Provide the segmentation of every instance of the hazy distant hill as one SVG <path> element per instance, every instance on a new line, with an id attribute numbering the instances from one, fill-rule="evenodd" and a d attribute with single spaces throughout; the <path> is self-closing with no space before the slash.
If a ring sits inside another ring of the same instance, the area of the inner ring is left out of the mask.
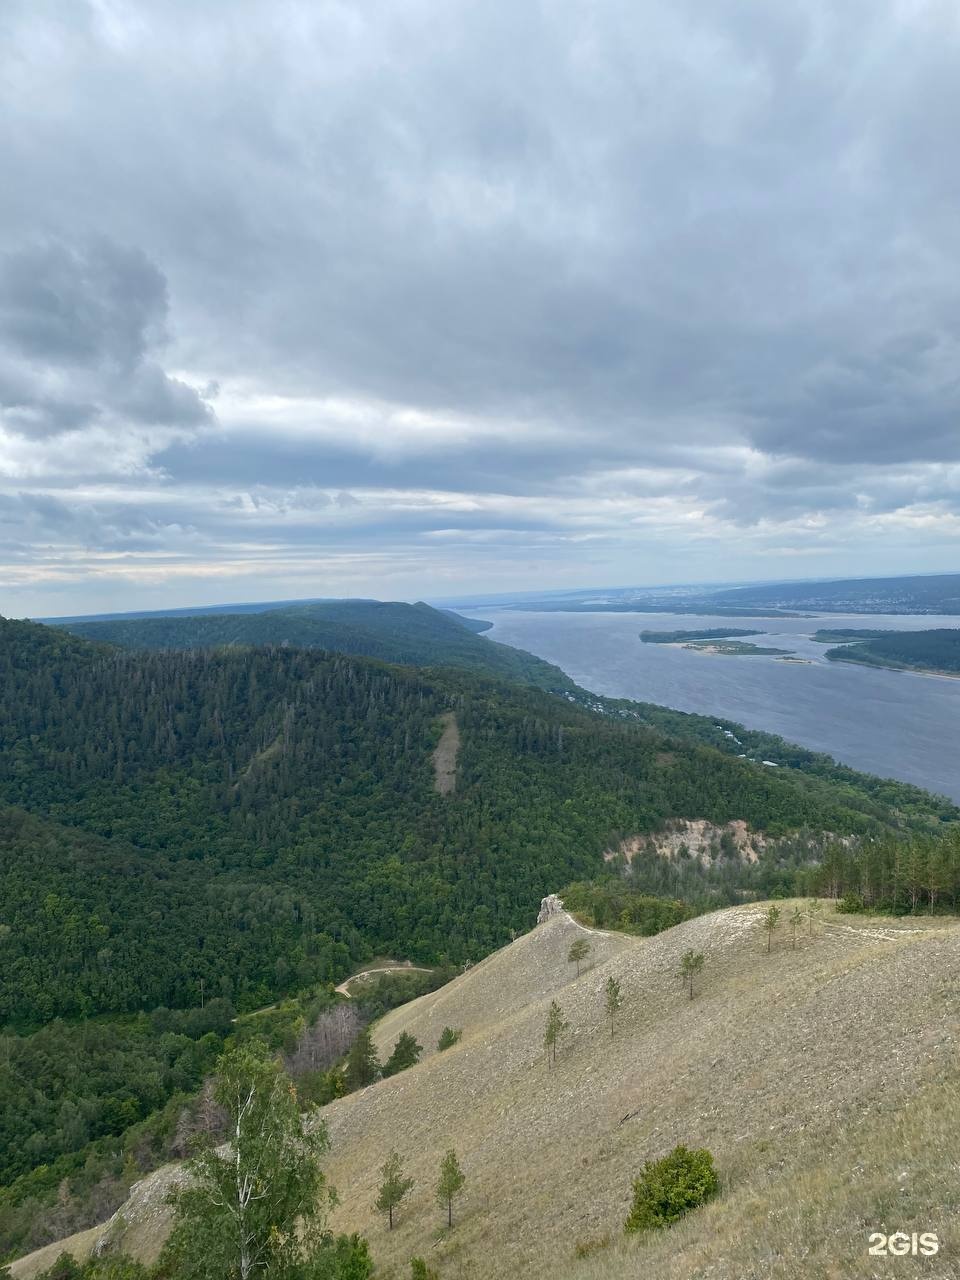
<path id="1" fill-rule="evenodd" d="M 479 634 L 491 624 L 425 605 L 367 600 L 338 600 L 253 612 L 230 614 L 193 614 L 60 622 L 58 626 L 91 640 L 139 650 L 180 650 L 226 646 L 281 645 L 303 648 L 319 648 L 408 665 L 425 666 L 451 665 L 550 689 L 573 689 L 573 684 L 560 669 L 524 651 L 496 643 Z"/>
<path id="2" fill-rule="evenodd" d="M 717 588 L 699 587 L 589 589 L 557 595 L 504 598 L 496 608 L 541 612 L 616 612 L 698 614 L 728 616 L 799 616 L 811 612 L 960 614 L 960 574 L 764 584 Z"/>
<path id="3" fill-rule="evenodd" d="M 860 613 L 927 613 L 951 615 L 960 614 L 960 574 L 841 580 L 807 583 L 792 583 L 730 589 L 715 594 L 711 598 L 719 604 L 743 608 L 755 605 L 764 608 Z"/>

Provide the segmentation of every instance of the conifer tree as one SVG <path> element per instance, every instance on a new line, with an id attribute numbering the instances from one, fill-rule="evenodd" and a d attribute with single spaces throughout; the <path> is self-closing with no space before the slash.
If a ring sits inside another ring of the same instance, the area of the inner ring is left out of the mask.
<path id="1" fill-rule="evenodd" d="M 797 945 L 798 927 L 802 924 L 803 918 L 803 912 L 798 904 L 794 909 L 790 916 L 790 922 L 792 929 L 792 948 L 796 949 Z"/>
<path id="2" fill-rule="evenodd" d="M 453 1198 L 460 1193 L 465 1182 L 465 1177 L 460 1167 L 455 1151 L 451 1149 L 447 1151 L 441 1163 L 440 1174 L 436 1189 L 438 1203 L 447 1209 L 448 1227 L 452 1226 L 452 1206 Z"/>
<path id="3" fill-rule="evenodd" d="M 364 1027 L 358 1034 L 349 1052 L 345 1072 L 346 1082 L 351 1091 L 368 1086 L 376 1080 L 380 1073 L 380 1066 L 375 1047 L 368 1029 Z"/>
<path id="4" fill-rule="evenodd" d="M 561 1036 L 569 1028 L 569 1023 L 564 1019 L 562 1011 L 556 1001 L 552 1001 L 549 1010 L 544 1036 L 544 1042 L 547 1053 L 548 1067 L 555 1066 L 558 1042 Z"/>
<path id="5" fill-rule="evenodd" d="M 780 911 L 778 907 L 772 905 L 766 912 L 763 918 L 763 926 L 767 934 L 767 951 L 769 955 L 771 950 L 773 933 L 777 926 L 780 918 Z"/>
<path id="6" fill-rule="evenodd" d="M 701 972 L 705 963 L 704 953 L 688 949 L 681 958 L 680 972 L 683 979 L 688 985 L 690 1000 L 694 998 L 694 977 Z"/>
<path id="7" fill-rule="evenodd" d="M 568 955 L 568 962 L 576 964 L 577 977 L 580 977 L 581 967 L 581 963 L 586 957 L 590 950 L 590 944 L 586 938 L 577 938 L 571 945 Z"/>
<path id="8" fill-rule="evenodd" d="M 394 1212 L 414 1184 L 414 1180 L 404 1176 L 402 1156 L 394 1149 L 381 1169 L 381 1182 L 375 1206 L 377 1210 L 388 1215 L 389 1230 L 392 1230 L 394 1222 L 393 1218 Z"/>
<path id="9" fill-rule="evenodd" d="M 383 1077 L 389 1077 L 416 1064 L 419 1060 L 422 1053 L 422 1047 L 410 1032 L 403 1031 L 400 1035 L 389 1058 L 382 1068 Z"/>
<path id="10" fill-rule="evenodd" d="M 610 1023 L 611 1039 L 614 1034 L 616 1017 L 622 1006 L 622 994 L 619 982 L 611 974 L 605 985 L 605 998 L 606 1010 Z"/>
<path id="11" fill-rule="evenodd" d="M 462 1035 L 462 1030 L 445 1026 L 442 1030 L 437 1045 L 438 1051 L 443 1051 L 451 1047 L 459 1041 Z"/>

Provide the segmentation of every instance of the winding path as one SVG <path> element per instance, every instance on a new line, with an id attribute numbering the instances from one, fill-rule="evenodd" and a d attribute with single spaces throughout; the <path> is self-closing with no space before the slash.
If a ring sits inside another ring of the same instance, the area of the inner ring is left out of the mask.
<path id="1" fill-rule="evenodd" d="M 427 967 L 408 965 L 390 965 L 371 969 L 354 974 L 335 987 L 335 991 L 353 999 L 351 992 L 348 989 L 350 984 L 359 979 L 363 979 L 371 975 L 383 973 L 432 972 L 431 968 Z"/>

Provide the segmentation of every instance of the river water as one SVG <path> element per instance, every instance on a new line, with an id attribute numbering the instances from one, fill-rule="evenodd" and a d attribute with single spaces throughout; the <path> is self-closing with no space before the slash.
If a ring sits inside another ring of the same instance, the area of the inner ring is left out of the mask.
<path id="1" fill-rule="evenodd" d="M 831 626 L 912 630 L 960 625 L 958 617 L 887 615 L 819 615 L 814 619 L 755 619 L 682 614 L 547 613 L 478 609 L 461 611 L 495 622 L 489 638 L 527 650 L 559 666 L 582 687 L 609 696 L 629 698 L 738 721 L 748 727 L 769 731 L 863 771 L 911 782 L 960 801 L 960 679 L 877 669 L 825 661 L 822 656 L 828 646 L 810 640 L 814 630 Z M 640 630 L 694 630 L 720 626 L 759 630 L 765 634 L 746 638 L 748 642 L 791 650 L 806 663 L 790 663 L 767 656 L 712 655 L 667 645 L 640 642 Z"/>

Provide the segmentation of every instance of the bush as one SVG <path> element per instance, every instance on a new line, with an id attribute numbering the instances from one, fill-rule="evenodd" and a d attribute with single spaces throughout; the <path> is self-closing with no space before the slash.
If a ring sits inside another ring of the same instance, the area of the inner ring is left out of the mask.
<path id="1" fill-rule="evenodd" d="M 840 913 L 854 914 L 863 912 L 865 909 L 864 903 L 860 895 L 854 892 L 848 892 L 837 904 L 837 911 Z"/>
<path id="2" fill-rule="evenodd" d="M 438 1280 L 436 1271 L 428 1267 L 426 1261 L 421 1257 L 415 1257 L 411 1259 L 411 1280 Z"/>
<path id="3" fill-rule="evenodd" d="M 691 1151 L 680 1144 L 663 1159 L 646 1162 L 642 1173 L 634 1182 L 634 1198 L 632 1208 L 625 1224 L 625 1232 L 639 1232 L 668 1225 L 715 1196 L 719 1189 L 719 1180 L 714 1168 L 712 1154 L 706 1149 Z"/>

